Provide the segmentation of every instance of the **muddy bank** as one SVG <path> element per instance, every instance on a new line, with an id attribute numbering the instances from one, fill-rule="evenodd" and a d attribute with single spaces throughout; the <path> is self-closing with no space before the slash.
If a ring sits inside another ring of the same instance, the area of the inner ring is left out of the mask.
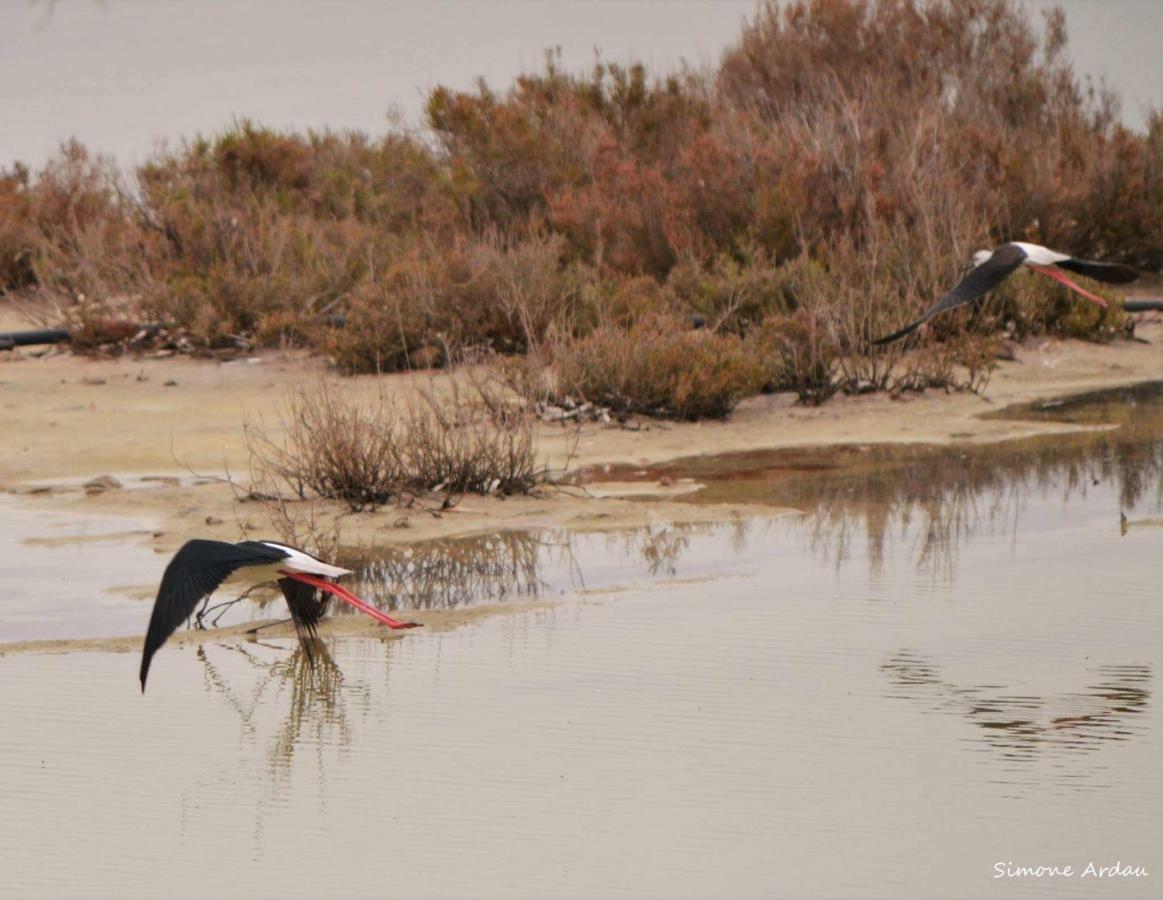
<path id="1" fill-rule="evenodd" d="M 288 353 L 272 352 L 224 363 L 183 358 L 102 360 L 59 354 L 37 359 L 17 353 L 0 354 L 0 399 L 6 418 L 4 441 L 9 452 L 0 457 L 0 486 L 31 480 L 116 472 L 173 472 L 177 461 L 219 475 L 226 466 L 243 473 L 248 459 L 240 426 L 249 417 L 276 427 L 278 406 L 293 387 L 329 376 L 322 361 Z M 549 465 L 578 467 L 603 463 L 655 462 L 676 457 L 756 448 L 855 442 L 949 442 L 959 440 L 997 440 L 1053 430 L 1054 425 L 980 420 L 979 415 L 1006 405 L 1163 377 L 1163 319 L 1156 317 L 1138 327 L 1139 341 L 1102 345 L 1071 341 L 1041 341 L 1017 347 L 1017 361 L 1000 363 L 982 396 L 934 391 L 922 394 L 841 396 L 818 408 L 797 407 L 790 395 L 759 396 L 743 402 L 727 422 L 678 423 L 643 420 L 630 427 L 584 425 L 574 447 L 574 429 L 544 424 L 538 437 Z M 423 374 L 339 379 L 342 391 L 369 398 L 383 388 L 403 398 L 420 387 L 445 385 L 448 376 Z"/>

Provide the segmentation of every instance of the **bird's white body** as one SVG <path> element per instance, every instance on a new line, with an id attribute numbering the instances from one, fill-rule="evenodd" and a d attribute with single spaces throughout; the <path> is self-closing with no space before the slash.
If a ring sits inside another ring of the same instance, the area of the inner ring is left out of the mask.
<path id="1" fill-rule="evenodd" d="M 1040 265 L 1047 266 L 1071 259 L 1070 255 L 1057 252 L 1040 245 L 1020 242 L 1015 242 L 1015 245 L 1022 249 L 1027 255 L 1024 265 Z"/>
<path id="2" fill-rule="evenodd" d="M 223 584 L 233 587 L 256 585 L 276 581 L 280 578 L 283 571 L 302 572 L 308 574 L 334 578 L 349 574 L 352 570 L 325 563 L 306 553 L 291 546 L 271 541 L 260 541 L 265 545 L 289 554 L 287 558 L 271 564 L 260 566 L 246 566 L 235 571 Z"/>
<path id="3" fill-rule="evenodd" d="M 1022 242 L 1011 242 L 1018 247 L 1027 255 L 1021 264 L 1026 265 L 1034 265 L 1049 266 L 1070 259 L 1069 255 L 1060 253 L 1040 245 Z M 994 250 L 979 250 L 974 255 L 975 266 L 980 266 L 993 256 Z"/>
<path id="4" fill-rule="evenodd" d="M 339 577 L 347 574 L 351 574 L 352 570 L 324 563 L 316 558 L 302 551 L 284 544 L 271 541 L 261 541 L 266 545 L 283 551 L 289 554 L 288 558 L 282 561 L 279 567 L 285 569 L 329 577 Z"/>

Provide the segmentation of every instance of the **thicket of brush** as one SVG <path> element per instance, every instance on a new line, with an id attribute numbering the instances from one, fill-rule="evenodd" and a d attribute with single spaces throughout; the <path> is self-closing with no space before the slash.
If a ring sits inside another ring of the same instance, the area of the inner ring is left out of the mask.
<path id="1" fill-rule="evenodd" d="M 241 336 L 267 344 L 292 341 L 330 355 L 344 371 L 373 371 L 442 364 L 470 347 L 525 354 L 550 368 L 542 387 L 622 408 L 692 417 L 725 414 L 740 397 L 764 387 L 795 390 L 808 401 L 839 391 L 962 383 L 988 367 L 987 336 L 1009 321 L 1021 333 L 1048 331 L 1099 337 L 1115 333 L 1121 314 L 1092 315 L 1060 288 L 1020 277 L 973 321 L 975 337 L 962 338 L 969 312 L 936 320 L 921 352 L 870 351 L 868 339 L 910 320 L 959 277 L 974 249 L 1014 238 L 1151 269 L 1163 266 L 1163 113 L 1153 112 L 1143 134 L 1118 125 L 1116 98 L 1080 83 L 1065 57 L 1065 18 L 1053 12 L 1039 31 L 1010 0 L 803 0 L 760 9 L 714 70 L 655 76 L 641 67 L 598 63 L 589 74 L 564 73 L 554 59 L 505 90 L 432 91 L 422 134 L 276 133 L 246 121 L 157 157 L 124 175 L 73 143 L 37 174 L 18 167 L 0 175 L 0 290 L 43 296 L 76 325 L 122 311 L 184 329 L 195 343 L 211 349 Z M 346 328 L 323 326 L 340 313 Z"/>
<path id="2" fill-rule="evenodd" d="M 260 422 L 247 423 L 246 433 L 251 459 L 251 490 L 260 498 L 279 503 L 288 498 L 304 500 L 319 498 L 341 502 L 354 512 L 435 494 L 450 496 L 468 493 L 509 495 L 528 492 L 548 479 L 548 471 L 536 462 L 531 417 L 502 402 L 483 381 L 464 389 L 454 384 L 449 395 L 422 390 L 410 404 L 397 403 L 382 393 L 373 400 L 361 401 L 324 384 L 302 389 L 291 398 L 276 433 Z"/>

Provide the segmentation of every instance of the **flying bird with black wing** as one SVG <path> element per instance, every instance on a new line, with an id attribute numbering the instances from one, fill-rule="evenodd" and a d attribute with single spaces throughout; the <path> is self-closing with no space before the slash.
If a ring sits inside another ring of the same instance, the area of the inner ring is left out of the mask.
<path id="1" fill-rule="evenodd" d="M 1123 284 L 1136 280 L 1139 274 L 1133 269 L 1123 265 L 1079 259 L 1034 244 L 1015 242 L 1001 245 L 993 251 L 982 250 L 975 254 L 975 268 L 918 319 L 892 333 L 877 339 L 873 343 L 879 345 L 887 344 L 906 336 L 938 315 L 978 299 L 994 289 L 1023 266 L 1060 282 L 1103 308 L 1107 306 L 1105 299 L 1082 288 L 1058 269 L 1063 269 L 1083 275 L 1104 283 Z"/>
<path id="2" fill-rule="evenodd" d="M 325 611 L 325 601 L 316 598 L 316 590 L 333 595 L 393 629 L 419 628 L 419 623 L 401 621 L 385 614 L 329 579 L 349 574 L 351 570 L 328 564 L 298 549 L 273 541 L 247 541 L 232 543 L 196 538 L 184 544 L 166 566 L 155 602 L 144 643 L 140 677 L 143 692 L 153 656 L 180 624 L 193 614 L 199 603 L 225 584 L 250 587 L 269 582 L 277 582 L 285 597 L 297 632 L 307 648 Z"/>

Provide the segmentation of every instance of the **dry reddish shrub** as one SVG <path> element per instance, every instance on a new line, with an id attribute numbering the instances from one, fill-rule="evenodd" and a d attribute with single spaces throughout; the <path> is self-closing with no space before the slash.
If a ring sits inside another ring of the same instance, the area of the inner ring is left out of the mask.
<path id="1" fill-rule="evenodd" d="M 623 413 L 642 413 L 680 419 L 723 418 L 744 398 L 758 392 L 763 382 L 762 368 L 739 337 L 691 329 L 689 323 L 670 317 L 647 317 L 626 328 L 604 324 L 582 339 L 561 339 L 547 349 L 552 375 L 551 398 L 593 402 Z"/>
<path id="2" fill-rule="evenodd" d="M 26 166 L 17 164 L 10 170 L 0 170 L 0 294 L 32 286 L 35 282 L 33 255 L 36 242 L 31 207 L 29 184 L 30 173 Z"/>
<path id="3" fill-rule="evenodd" d="M 777 267 L 760 248 L 748 247 L 749 254 L 741 258 L 723 253 L 703 265 L 693 260 L 687 260 L 672 268 L 666 283 L 666 289 L 673 299 L 674 307 L 683 312 L 698 316 L 713 330 L 744 335 L 769 316 L 789 310 L 794 302 L 794 295 L 789 291 L 790 267 Z"/>
<path id="4" fill-rule="evenodd" d="M 766 381 L 765 386 L 770 391 L 794 391 L 801 402 L 814 405 L 824 402 L 841 387 L 837 377 L 839 350 L 830 329 L 810 311 L 802 309 L 790 315 L 774 315 L 767 318 L 751 337 L 757 357 L 762 361 Z"/>
<path id="5" fill-rule="evenodd" d="M 685 211 L 675 203 L 672 189 L 662 167 L 635 159 L 613 144 L 606 144 L 599 148 L 591 162 L 591 179 L 582 185 L 566 187 L 552 197 L 549 208 L 549 221 L 553 228 L 565 235 L 579 257 L 624 274 L 664 276 L 691 240 L 692 226 L 686 219 Z"/>
<path id="6" fill-rule="evenodd" d="M 540 341 L 553 322 L 574 319 L 581 294 L 578 272 L 560 265 L 563 242 L 558 235 L 535 235 L 510 246 L 494 234 L 480 237 L 458 237 L 444 246 L 423 240 L 374 279 L 362 279 L 349 294 L 347 306 L 352 326 L 332 333 L 327 347 L 343 370 L 354 372 L 388 371 L 446 364 L 472 347 L 503 352 L 520 352 Z"/>
<path id="7" fill-rule="evenodd" d="M 760 9 L 718 71 L 719 90 L 734 107 L 752 110 L 761 141 L 775 145 L 765 153 L 760 192 L 761 218 L 772 218 L 776 233 L 785 226 L 783 209 L 793 209 L 810 244 L 840 231 L 858 236 L 870 219 L 913 218 L 911 175 L 919 163 L 939 174 L 944 195 L 972 197 L 971 215 L 986 222 L 994 240 L 1028 239 L 1075 251 L 1158 267 L 1162 231 L 1143 226 L 1158 219 L 1162 154 L 1157 113 L 1144 137 L 1117 126 L 1117 99 L 1082 89 L 1066 58 L 1065 20 L 1060 10 L 1048 14 L 1041 43 L 1023 10 L 1006 0 L 919 3 L 912 0 L 804 0 Z"/>
<path id="8" fill-rule="evenodd" d="M 295 328 L 295 322 L 316 326 L 325 315 L 344 311 L 352 292 L 402 249 L 398 233 L 423 230 L 436 239 L 456 217 L 430 155 L 416 142 L 394 135 L 375 142 L 356 134 L 311 133 L 305 136 L 280 134 L 243 122 L 211 141 L 199 140 L 172 154 L 163 154 L 138 171 L 142 189 L 141 218 L 164 240 L 151 262 L 165 276 L 146 302 L 152 314 L 192 330 L 197 338 L 210 345 L 232 333 L 285 334 L 289 331 L 318 332 L 317 328 Z"/>
<path id="9" fill-rule="evenodd" d="M 41 291 L 66 302 L 130 293 L 149 275 L 139 257 L 148 240 L 133 216 L 133 206 L 121 186 L 117 171 L 108 160 L 96 158 L 74 140 L 69 142 L 32 178 L 26 168 L 18 165 L 9 173 L 0 173 L 0 291 L 22 288 Z"/>

